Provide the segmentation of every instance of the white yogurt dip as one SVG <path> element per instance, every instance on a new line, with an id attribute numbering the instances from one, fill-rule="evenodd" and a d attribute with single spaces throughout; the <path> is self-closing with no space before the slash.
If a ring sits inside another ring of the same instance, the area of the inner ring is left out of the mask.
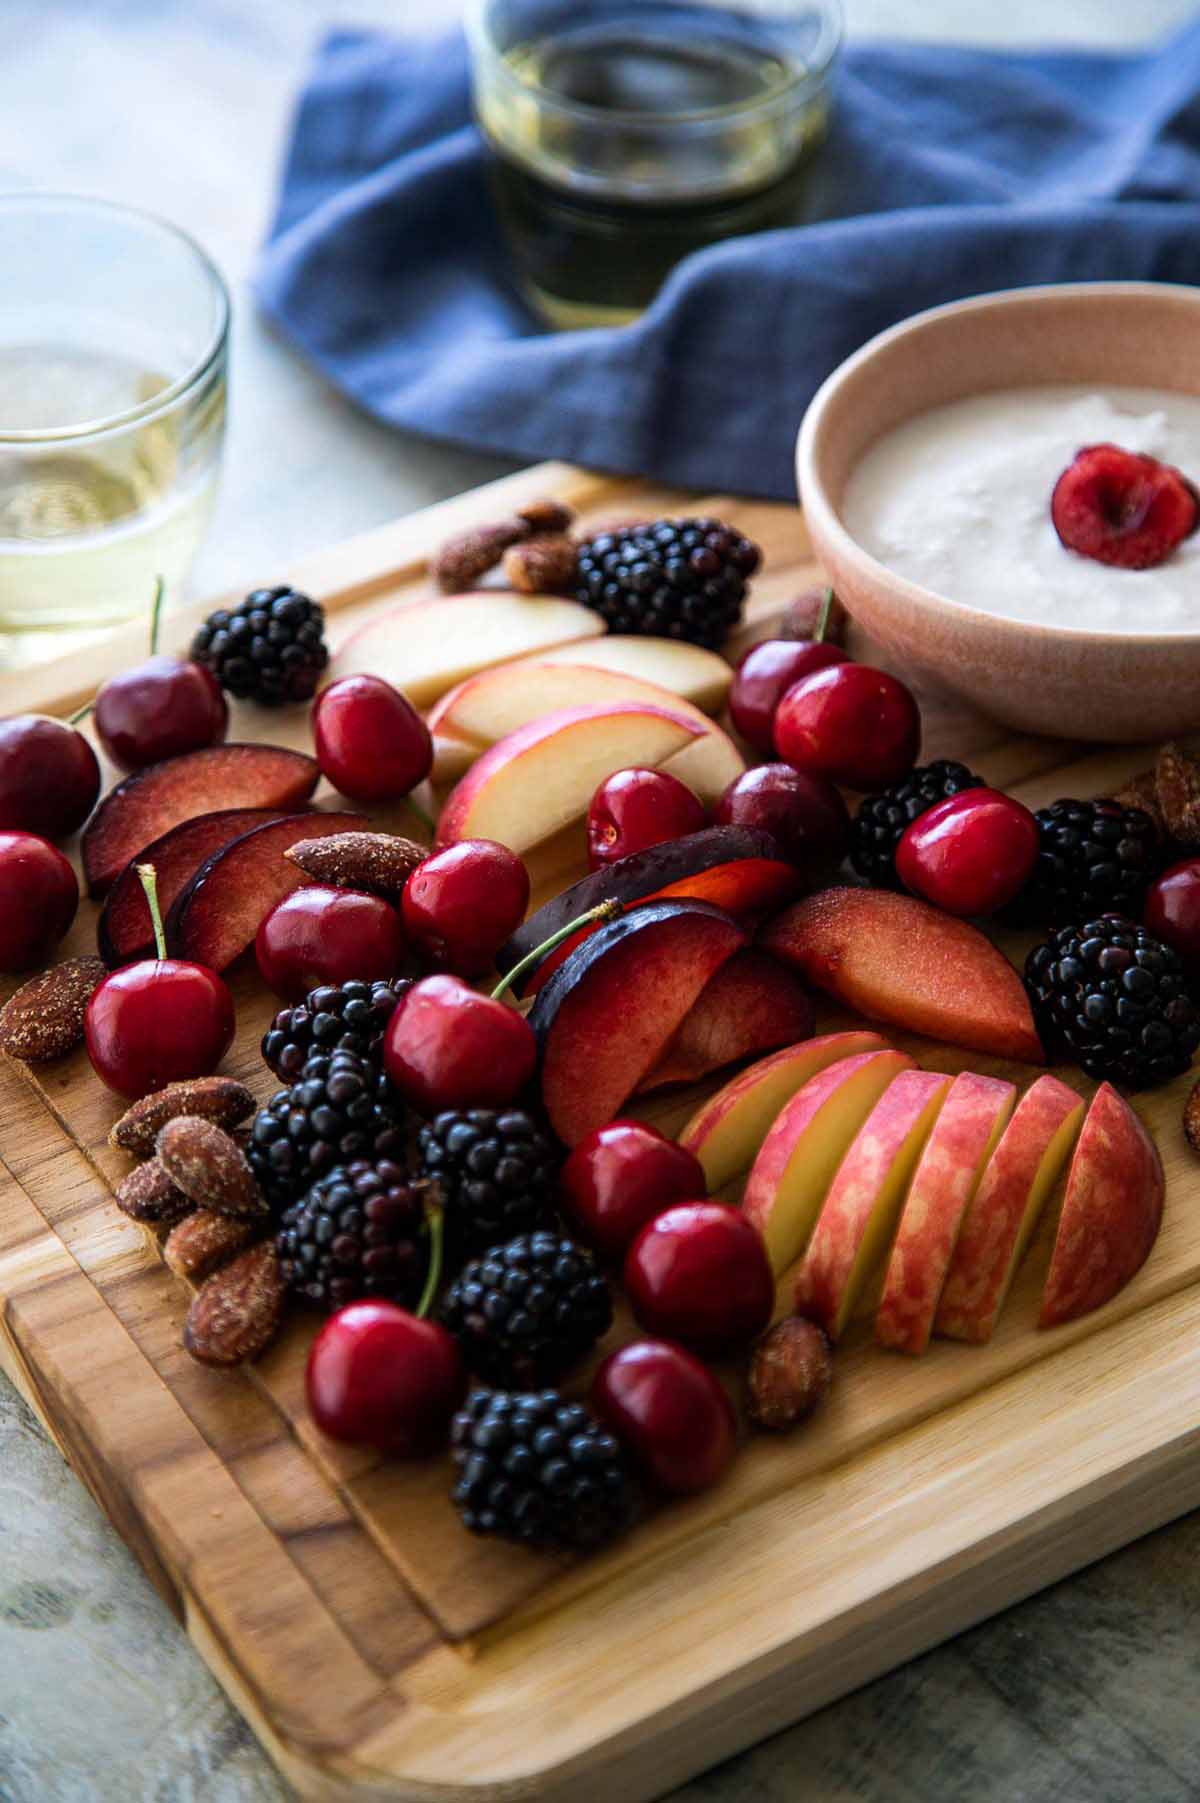
<path id="1" fill-rule="evenodd" d="M 1200 484 L 1200 397 L 1150 389 L 1114 386 L 1101 390 L 1065 385 L 1009 390 L 967 398 L 919 415 L 876 441 L 850 476 L 842 507 L 843 522 L 860 545 L 887 567 L 943 597 L 996 615 L 1072 628 L 1145 634 L 1200 630 L 1200 531 L 1188 538 L 1157 567 L 1139 572 L 1110 567 L 1064 548 L 1049 517 L 1054 483 L 1082 446 L 1105 441 L 1161 459 Z"/>

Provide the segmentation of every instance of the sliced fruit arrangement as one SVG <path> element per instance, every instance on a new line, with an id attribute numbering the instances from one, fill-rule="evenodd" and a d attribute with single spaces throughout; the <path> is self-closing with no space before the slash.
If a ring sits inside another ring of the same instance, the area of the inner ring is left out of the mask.
<path id="1" fill-rule="evenodd" d="M 638 1094 L 676 1084 L 691 1083 L 725 1067 L 810 1038 L 815 1026 L 812 1005 L 797 977 L 765 952 L 753 947 L 738 952 L 713 974 L 679 1025 L 660 1059 L 638 1085 Z"/>

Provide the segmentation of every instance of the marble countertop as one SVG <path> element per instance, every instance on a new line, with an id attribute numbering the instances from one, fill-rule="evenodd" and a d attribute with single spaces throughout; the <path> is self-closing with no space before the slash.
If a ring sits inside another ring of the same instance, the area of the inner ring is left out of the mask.
<path id="1" fill-rule="evenodd" d="M 221 501 L 194 579 L 197 592 L 253 584 L 308 550 L 505 472 L 503 461 L 395 435 L 365 418 L 289 355 L 255 319 L 243 281 L 269 216 L 291 100 L 318 32 L 338 22 L 432 30 L 457 15 L 456 0 L 78 0 L 4 0 L 5 43 L 20 50 L 0 58 L 0 190 L 38 186 L 94 193 L 167 213 L 207 243 L 235 285 L 231 429 Z M 1200 1605 L 1200 1516 L 1185 1519 L 938 1649 L 681 1789 L 671 1803 L 1027 1803 L 1186 1803 L 1200 1795 L 1200 1739 L 1195 1732 L 1195 1618 Z M 290 1795 L 122 1544 L 2 1377 L 0 1381 L 0 1798 L 5 1803 L 274 1803 Z M 851 31 L 977 41 L 1127 44 L 1166 30 L 1192 10 L 1191 1 L 1011 0 L 1000 10 L 969 0 L 846 0 Z"/>

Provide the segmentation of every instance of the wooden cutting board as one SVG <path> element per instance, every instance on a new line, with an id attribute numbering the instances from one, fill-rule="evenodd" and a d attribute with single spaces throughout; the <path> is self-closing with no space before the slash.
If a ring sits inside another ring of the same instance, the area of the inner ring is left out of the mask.
<path id="1" fill-rule="evenodd" d="M 303 1413 L 303 1362 L 314 1323 L 301 1315 L 256 1369 L 223 1375 L 197 1367 L 179 1348 L 187 1295 L 111 1198 L 127 1162 L 105 1142 L 118 1109 L 78 1054 L 35 1075 L 0 1067 L 0 1360 L 129 1543 L 282 1770 L 305 1796 L 324 1798 L 642 1800 L 1200 1502 L 1200 1176 L 1179 1126 L 1187 1079 L 1138 1104 L 1160 1143 L 1169 1178 L 1165 1230 L 1140 1277 L 1102 1312 L 1049 1334 L 1033 1327 L 1045 1247 L 1034 1247 L 993 1343 L 982 1349 L 940 1342 L 920 1361 L 877 1352 L 863 1332 L 840 1350 L 832 1399 L 806 1432 L 748 1443 L 727 1481 L 704 1498 L 658 1510 L 621 1544 L 586 1562 L 544 1558 L 465 1535 L 446 1499 L 447 1463 L 392 1464 L 321 1441 Z M 335 643 L 370 611 L 429 592 L 423 560 L 446 534 L 549 491 L 573 502 L 588 520 L 694 510 L 697 499 L 546 465 L 308 559 L 290 577 L 325 602 Z M 1134 748 L 1103 752 L 1016 738 L 926 696 L 926 756 L 958 755 L 1035 807 L 1059 794 L 1099 794 L 1146 761 Z M 780 606 L 816 576 L 800 515 L 786 507 L 704 496 L 703 510 L 733 518 L 767 553 L 742 641 L 765 632 Z M 141 654 L 137 627 L 96 651 L 0 683 L 0 712 L 75 707 L 104 674 Z M 250 970 L 234 972 L 240 1033 L 227 1067 L 265 1096 L 275 1087 L 257 1047 L 274 1005 Z M 229 736 L 304 743 L 307 724 L 244 711 Z M 893 1034 L 928 1067 L 1031 1073 Z M 703 1091 L 689 1091 L 647 1110 L 669 1130 L 684 1121 Z M 86 903 L 65 951 L 91 950 L 96 910 Z"/>

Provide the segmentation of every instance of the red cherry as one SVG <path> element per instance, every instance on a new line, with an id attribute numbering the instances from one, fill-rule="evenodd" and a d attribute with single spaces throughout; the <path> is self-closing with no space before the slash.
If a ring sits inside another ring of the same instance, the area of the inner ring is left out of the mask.
<path id="1" fill-rule="evenodd" d="M 1144 914 L 1144 924 L 1150 932 L 1177 952 L 1193 974 L 1200 973 L 1200 859 L 1194 858 L 1182 861 L 1168 868 L 1157 880 L 1148 892 Z"/>
<path id="2" fill-rule="evenodd" d="M 849 847 L 851 827 L 848 809 L 838 789 L 825 777 L 800 774 L 787 764 L 775 763 L 752 767 L 733 780 L 713 810 L 716 823 L 741 825 L 765 830 L 776 840 L 781 856 L 818 880 L 825 878 L 842 861 Z"/>
<path id="3" fill-rule="evenodd" d="M 406 950 L 403 929 L 398 911 L 381 898 L 362 892 L 308 885 L 295 890 L 272 909 L 260 925 L 256 938 L 256 957 L 260 973 L 269 987 L 286 1000 L 298 1001 L 312 988 L 356 979 L 373 980 L 395 976 Z"/>
<path id="4" fill-rule="evenodd" d="M 651 1124 L 620 1118 L 592 1132 L 574 1147 L 560 1174 L 562 1195 L 568 1216 L 586 1239 L 608 1258 L 620 1259 L 646 1224 L 673 1204 L 706 1193 L 704 1171 L 693 1154 L 670 1140 Z"/>
<path id="5" fill-rule="evenodd" d="M 787 691 L 779 705 L 775 720 L 775 744 L 779 757 L 803 774 L 826 776 L 830 781 L 864 791 L 890 786 L 914 768 L 920 744 L 920 716 L 916 701 L 906 686 L 887 672 L 848 662 L 813 673 Z"/>
<path id="6" fill-rule="evenodd" d="M 767 1327 L 774 1305 L 774 1279 L 761 1237 L 737 1209 L 720 1203 L 695 1202 L 672 1207 L 645 1226 L 627 1255 L 623 1274 L 637 1320 L 651 1332 L 676 1339 L 703 1352 L 716 1352 L 751 1338 Z"/>
<path id="7" fill-rule="evenodd" d="M 451 1418 L 466 1396 L 467 1372 L 456 1340 L 442 1327 L 389 1303 L 363 1301 L 344 1307 L 326 1322 L 312 1344 L 305 1373 L 308 1407 L 317 1426 L 329 1437 L 348 1444 L 370 1446 L 390 1455 L 409 1456 L 433 1452 L 447 1437 Z"/>
<path id="8" fill-rule="evenodd" d="M 344 796 L 368 802 L 404 799 L 429 773 L 433 758 L 432 741 L 424 720 L 404 695 L 381 677 L 362 674 L 342 678 L 325 689 L 314 704 L 312 719 L 316 754 L 323 774 Z"/>
<path id="9" fill-rule="evenodd" d="M 85 1015 L 85 1040 L 91 1063 L 105 1085 L 133 1100 L 168 1083 L 211 1073 L 228 1051 L 234 1036 L 234 1009 L 231 994 L 219 975 L 201 965 L 170 959 L 149 959 L 121 968 L 106 979 L 92 995 Z"/>
<path id="10" fill-rule="evenodd" d="M 1051 496 L 1051 517 L 1060 541 L 1068 550 L 1112 566 L 1129 569 L 1145 569 L 1162 563 L 1197 526 L 1200 498 L 1194 485 L 1181 471 L 1148 455 L 1135 453 L 1109 442 L 1082 447 L 1057 482 Z"/>
<path id="11" fill-rule="evenodd" d="M 523 861 L 506 846 L 490 840 L 464 840 L 431 855 L 409 875 L 402 897 L 402 915 L 408 935 L 430 962 L 463 976 L 477 976 L 492 968 L 496 952 L 523 920 L 530 896 L 530 879 Z"/>
<path id="12" fill-rule="evenodd" d="M 644 1340 L 631 1343 L 610 1355 L 595 1372 L 590 1400 L 601 1421 L 628 1447 L 652 1483 L 669 1495 L 695 1494 L 714 1485 L 724 1474 L 735 1456 L 737 1436 L 736 1417 L 727 1393 L 709 1369 L 684 1348 L 666 1341 Z"/>
<path id="13" fill-rule="evenodd" d="M 849 661 L 848 654 L 839 647 L 822 640 L 791 641 L 777 639 L 763 641 L 751 647 L 739 663 L 730 691 L 729 710 L 737 730 L 758 751 L 769 756 L 774 752 L 773 725 L 778 703 L 788 688 L 814 671 Z"/>
<path id="14" fill-rule="evenodd" d="M 532 1076 L 536 1061 L 536 1041 L 528 1022 L 513 1007 L 478 993 L 456 976 L 436 975 L 418 981 L 404 994 L 391 1017 L 384 1040 L 384 1063 L 390 1081 L 415 1109 L 429 1116 L 448 1109 L 502 1107 L 514 1100 Z"/>
<path id="15" fill-rule="evenodd" d="M 45 839 L 23 832 L 1 832 L 0 837 L 0 972 L 17 972 L 45 963 L 75 918 L 79 898 L 78 882 L 71 865 L 61 853 Z"/>
<path id="16" fill-rule="evenodd" d="M 1013 901 L 1030 877 L 1038 854 L 1039 835 L 1036 821 L 1030 811 L 1013 798 L 994 790 L 983 788 L 961 792 L 932 807 L 910 824 L 900 841 L 896 855 L 896 871 L 906 888 L 954 916 L 979 917 L 996 913 Z"/>
<path id="17" fill-rule="evenodd" d="M 223 692 L 211 671 L 196 663 L 160 654 L 109 680 L 97 694 L 94 716 L 97 735 L 109 758 L 123 770 L 131 771 L 220 742 L 225 738 L 229 712 Z"/>
<path id="18" fill-rule="evenodd" d="M 64 722 L 44 716 L 21 715 L 0 719 L 0 830 L 29 831 L 55 841 L 74 833 L 93 810 L 100 788 L 100 767 L 90 743 L 76 730 Z"/>
<path id="19" fill-rule="evenodd" d="M 596 789 L 588 811 L 587 830 L 590 869 L 595 870 L 646 848 L 699 831 L 707 824 L 707 810 L 691 790 L 677 778 L 664 771 L 632 766 L 609 775 Z"/>

